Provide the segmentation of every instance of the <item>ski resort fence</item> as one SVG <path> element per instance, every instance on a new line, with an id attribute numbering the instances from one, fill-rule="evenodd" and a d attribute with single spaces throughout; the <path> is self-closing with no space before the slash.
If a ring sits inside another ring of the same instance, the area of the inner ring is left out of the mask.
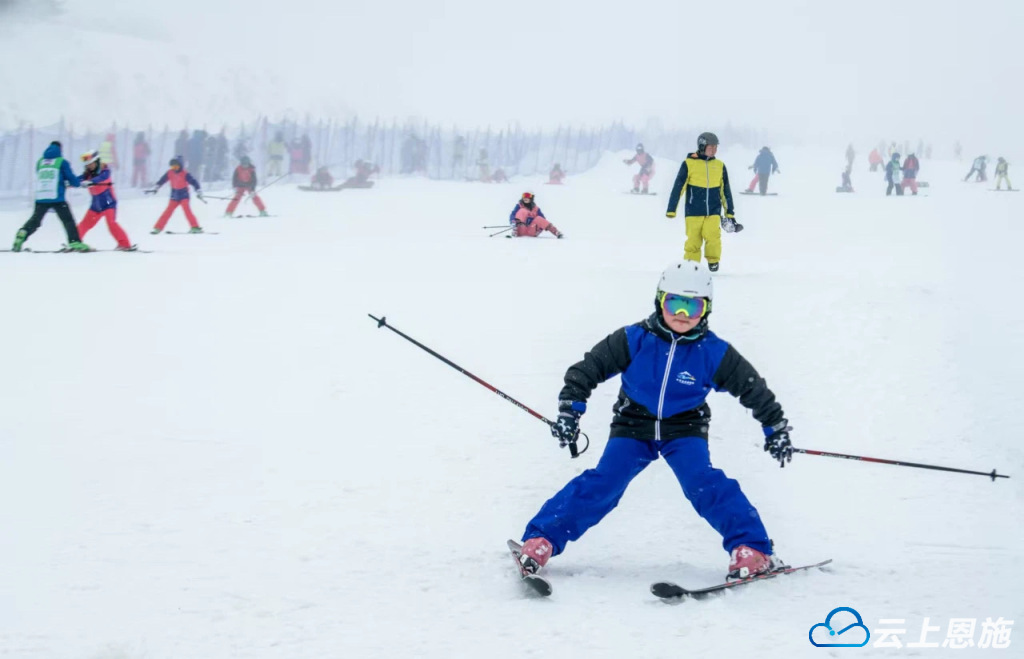
<path id="1" fill-rule="evenodd" d="M 108 129 L 84 131 L 63 122 L 48 126 L 27 125 L 0 134 L 0 192 L 6 197 L 29 196 L 36 162 L 51 140 L 61 141 L 64 155 L 80 172 L 79 156 L 87 150 L 99 149 L 114 171 L 114 182 L 121 186 L 132 185 L 136 139 L 141 136 L 148 146 L 143 181 L 135 180 L 140 188 L 150 184 L 160 176 L 173 156 L 184 156 L 188 169 L 203 182 L 229 181 L 239 156 L 247 154 L 267 181 L 271 146 L 280 136 L 286 145 L 282 172 L 292 174 L 293 181 L 305 181 L 317 167 L 327 166 L 336 179 L 352 174 L 357 159 L 379 164 L 382 176 L 421 176 L 438 180 L 480 180 L 483 171 L 493 173 L 500 168 L 509 177 L 547 173 L 556 162 L 570 175 L 593 167 L 605 151 L 632 150 L 641 141 L 652 155 L 679 159 L 692 149 L 700 129 L 668 130 L 650 127 L 640 130 L 616 123 L 603 127 L 563 126 L 553 130 L 528 130 L 515 126 L 463 129 L 424 122 L 369 121 L 353 118 L 342 122 L 331 119 L 277 122 L 261 119 L 248 124 L 212 129 L 205 127 L 164 128 L 113 126 Z M 752 131 L 728 127 L 716 129 L 723 140 L 733 144 L 755 145 L 760 137 Z"/>

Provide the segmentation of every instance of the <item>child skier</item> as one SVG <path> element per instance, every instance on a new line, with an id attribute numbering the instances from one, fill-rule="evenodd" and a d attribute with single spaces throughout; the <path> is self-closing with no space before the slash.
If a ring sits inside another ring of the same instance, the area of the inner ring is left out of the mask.
<path id="1" fill-rule="evenodd" d="M 897 196 L 903 196 L 903 188 L 901 184 L 902 171 L 900 161 L 900 153 L 894 152 L 891 156 L 890 160 L 885 169 L 885 179 L 887 183 L 886 196 L 890 196 L 895 188 Z"/>
<path id="2" fill-rule="evenodd" d="M 997 164 L 995 169 L 996 183 L 996 190 L 1000 190 L 1003 181 L 1006 182 L 1008 190 L 1013 190 L 1012 185 L 1008 177 L 1008 162 L 1002 157 L 998 157 Z"/>
<path id="3" fill-rule="evenodd" d="M 988 157 L 985 155 L 981 155 L 974 159 L 971 169 L 965 177 L 963 181 L 969 180 L 972 175 L 976 174 L 976 182 L 982 182 L 987 180 L 986 171 Z"/>
<path id="4" fill-rule="evenodd" d="M 730 554 L 728 579 L 743 578 L 783 567 L 758 513 L 737 484 L 710 463 L 708 440 L 710 409 L 704 400 L 711 389 L 728 391 L 747 407 L 763 427 L 766 451 L 783 466 L 792 456 L 788 422 L 767 383 L 736 349 L 708 329 L 708 317 L 712 309 L 713 286 L 711 273 L 699 262 L 685 261 L 669 266 L 661 275 L 654 302 L 656 311 L 645 320 L 614 331 L 567 370 L 559 397 L 559 417 L 550 430 L 564 448 L 578 437 L 580 416 L 586 411 L 586 402 L 597 385 L 621 373 L 621 386 L 606 448 L 596 467 L 578 475 L 543 505 L 524 530 L 521 562 L 525 570 L 535 573 L 614 509 L 632 479 L 660 455 L 665 458 L 697 513 L 722 536 L 724 549 Z"/>
<path id="5" fill-rule="evenodd" d="M 654 161 L 652 156 L 645 152 L 643 144 L 638 144 L 636 148 L 636 153 L 633 158 L 622 160 L 626 165 L 636 163 L 640 165 L 641 169 L 633 178 L 632 193 L 648 194 L 649 181 L 653 177 L 654 171 Z"/>
<path id="6" fill-rule="evenodd" d="M 102 161 L 98 151 L 90 151 L 82 155 L 81 159 L 84 164 L 83 180 L 89 181 L 89 191 L 92 196 L 91 205 L 78 227 L 79 234 L 82 239 L 101 219 L 105 219 L 108 230 L 117 243 L 116 251 L 134 251 L 138 248 L 131 244 L 124 230 L 116 220 L 117 204 L 110 167 Z"/>
<path id="7" fill-rule="evenodd" d="M 836 188 L 836 193 L 853 193 L 854 191 L 851 178 L 852 165 L 848 165 L 846 169 L 842 173 L 841 177 L 842 184 Z"/>
<path id="8" fill-rule="evenodd" d="M 715 134 L 706 131 L 698 136 L 698 149 L 683 160 L 671 193 L 666 213 L 667 218 L 676 218 L 679 203 L 684 200 L 685 228 L 687 237 L 684 249 L 684 259 L 700 262 L 702 247 L 710 269 L 713 273 L 718 270 L 721 256 L 721 231 L 724 227 L 728 233 L 744 229 L 742 225 L 735 222 L 733 201 L 726 166 L 720 161 L 715 159 L 719 142 Z"/>
<path id="9" fill-rule="evenodd" d="M 54 210 L 64 227 L 68 241 L 69 251 L 86 252 L 91 251 L 88 245 L 81 242 L 73 216 L 65 199 L 65 186 L 79 187 L 83 185 L 81 178 L 73 174 L 70 165 L 62 156 L 62 146 L 60 142 L 52 141 L 45 150 L 42 157 L 37 161 L 35 173 L 35 202 L 33 214 L 17 233 L 12 248 L 12 252 L 20 252 L 24 243 L 41 225 L 43 219 L 50 210 Z"/>
<path id="10" fill-rule="evenodd" d="M 265 206 L 256 191 L 257 179 L 255 168 L 248 156 L 242 156 L 232 176 L 232 184 L 235 189 L 235 193 L 226 210 L 225 217 L 233 217 L 234 212 L 237 208 L 242 197 L 247 193 L 251 196 L 254 204 L 258 210 L 260 217 L 268 217 Z"/>
<path id="11" fill-rule="evenodd" d="M 311 180 L 310 187 L 315 190 L 328 190 L 332 188 L 334 181 L 333 177 L 330 172 L 328 167 L 322 166 L 317 169 Z"/>
<path id="12" fill-rule="evenodd" d="M 171 191 L 169 204 L 158 220 L 151 234 L 158 234 L 162 232 L 173 212 L 180 205 L 190 226 L 189 233 L 203 233 L 190 207 L 189 184 L 194 188 L 199 199 L 203 200 L 200 184 L 183 167 L 183 158 L 179 155 L 169 161 L 170 169 L 162 175 L 153 188 L 146 190 L 145 194 L 155 194 L 163 184 L 169 181 L 171 186 Z"/>
<path id="13" fill-rule="evenodd" d="M 549 173 L 549 179 L 548 184 L 559 185 L 563 184 L 564 178 L 566 177 L 566 173 L 561 168 L 560 163 L 555 163 Z"/>
<path id="14" fill-rule="evenodd" d="M 920 169 L 920 162 L 914 153 L 910 153 L 904 161 L 902 168 L 903 180 L 902 178 L 901 187 L 904 192 L 909 188 L 912 192 L 912 196 L 916 196 L 918 192 L 917 175 Z"/>
<path id="15" fill-rule="evenodd" d="M 511 212 L 509 220 L 513 228 L 510 237 L 536 237 L 544 231 L 548 231 L 560 239 L 565 236 L 557 228 L 547 220 L 540 208 L 536 204 L 535 196 L 529 192 L 524 192 L 520 200 Z"/>

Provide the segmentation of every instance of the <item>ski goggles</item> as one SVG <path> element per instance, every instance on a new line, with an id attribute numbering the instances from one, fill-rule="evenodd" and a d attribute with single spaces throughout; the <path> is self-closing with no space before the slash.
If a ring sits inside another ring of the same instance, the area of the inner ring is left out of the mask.
<path id="1" fill-rule="evenodd" d="M 660 296 L 660 303 L 663 309 L 671 315 L 677 315 L 682 314 L 691 319 L 703 317 L 708 311 L 710 305 L 708 298 L 698 297 L 692 297 L 662 292 Z"/>

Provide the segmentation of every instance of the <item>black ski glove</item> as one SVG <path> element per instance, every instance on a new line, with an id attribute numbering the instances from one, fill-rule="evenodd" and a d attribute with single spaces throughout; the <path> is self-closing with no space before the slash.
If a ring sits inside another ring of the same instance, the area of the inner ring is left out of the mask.
<path id="1" fill-rule="evenodd" d="M 575 442 L 579 435 L 579 419 L 586 410 L 586 403 L 567 400 L 559 400 L 559 414 L 557 419 L 551 426 L 551 434 L 559 440 L 560 447 L 565 448 L 571 443 Z"/>
<path id="2" fill-rule="evenodd" d="M 785 467 L 786 462 L 791 462 L 793 447 L 791 443 L 789 432 L 792 428 L 788 425 L 788 421 L 784 419 L 772 427 L 766 427 L 763 429 L 766 436 L 764 447 L 764 451 L 769 452 L 772 458 L 779 461 L 781 469 Z"/>

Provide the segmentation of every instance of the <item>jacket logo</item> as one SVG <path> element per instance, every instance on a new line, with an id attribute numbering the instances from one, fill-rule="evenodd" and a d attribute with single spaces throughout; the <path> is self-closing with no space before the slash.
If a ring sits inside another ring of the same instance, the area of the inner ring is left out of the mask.
<path id="1" fill-rule="evenodd" d="M 682 371 L 676 375 L 676 381 L 681 384 L 688 385 L 692 385 L 696 384 L 696 380 L 694 376 L 687 371 Z"/>

